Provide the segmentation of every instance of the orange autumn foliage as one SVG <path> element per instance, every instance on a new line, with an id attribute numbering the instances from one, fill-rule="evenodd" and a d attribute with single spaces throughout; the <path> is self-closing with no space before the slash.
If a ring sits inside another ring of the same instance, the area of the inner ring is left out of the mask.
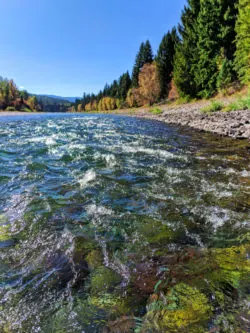
<path id="1" fill-rule="evenodd" d="M 177 88 L 175 84 L 174 79 L 172 79 L 169 85 L 169 90 L 168 99 L 171 100 L 175 100 L 179 98 L 180 96 L 178 92 Z"/>
<path id="2" fill-rule="evenodd" d="M 157 68 L 155 63 L 150 64 L 145 64 L 142 68 L 139 75 L 139 87 L 131 89 L 128 93 L 127 98 L 127 102 L 130 107 L 136 106 L 151 105 L 156 102 L 159 98 L 160 94 L 160 83 Z"/>

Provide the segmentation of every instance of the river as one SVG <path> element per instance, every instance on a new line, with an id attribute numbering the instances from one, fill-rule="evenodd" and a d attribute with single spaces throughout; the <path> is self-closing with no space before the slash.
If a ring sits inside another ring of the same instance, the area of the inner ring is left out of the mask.
<path id="1" fill-rule="evenodd" d="M 249 307 L 250 275 L 250 165 L 249 142 L 230 139 L 170 126 L 156 121 L 113 115 L 44 114 L 0 118 L 0 332 L 19 333 L 40 332 L 44 333 L 171 332 L 205 333 L 210 332 L 248 332 L 250 325 Z"/>

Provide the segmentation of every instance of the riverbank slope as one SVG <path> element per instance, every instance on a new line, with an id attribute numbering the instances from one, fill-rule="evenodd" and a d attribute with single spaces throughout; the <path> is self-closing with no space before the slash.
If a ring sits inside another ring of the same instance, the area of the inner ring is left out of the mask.
<path id="1" fill-rule="evenodd" d="M 210 112 L 204 112 L 203 109 L 209 103 L 199 102 L 191 103 L 177 105 L 168 105 L 158 106 L 160 111 L 154 114 L 154 109 L 147 108 L 137 109 L 132 112 L 128 110 L 125 111 L 127 114 L 140 117 L 153 119 L 176 125 L 187 126 L 201 131 L 205 131 L 224 136 L 228 136 L 239 139 L 250 139 L 250 109 L 246 110 L 230 111 L 226 112 L 222 111 Z M 119 113 L 124 113 L 124 111 L 119 111 Z"/>

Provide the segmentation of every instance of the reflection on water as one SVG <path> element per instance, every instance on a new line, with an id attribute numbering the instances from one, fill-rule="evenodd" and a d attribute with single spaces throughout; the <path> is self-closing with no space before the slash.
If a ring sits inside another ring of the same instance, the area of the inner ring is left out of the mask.
<path id="1" fill-rule="evenodd" d="M 210 135 L 175 129 L 158 122 L 121 117 L 93 115 L 78 116 L 68 115 L 27 116 L 23 119 L 2 117 L 0 123 L 0 332 L 84 333 L 133 332 L 186 332 L 190 333 L 221 332 L 248 332 L 250 327 L 249 304 L 250 276 L 250 234 L 249 230 L 250 212 L 250 168 L 249 147 L 247 142 L 215 137 Z"/>

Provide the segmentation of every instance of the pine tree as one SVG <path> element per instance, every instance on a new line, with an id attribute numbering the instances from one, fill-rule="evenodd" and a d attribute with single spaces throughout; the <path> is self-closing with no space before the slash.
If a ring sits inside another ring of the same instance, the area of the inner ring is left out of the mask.
<path id="1" fill-rule="evenodd" d="M 188 0 L 188 5 L 184 7 L 181 18 L 181 23 L 178 28 L 181 38 L 181 42 L 177 45 L 174 60 L 174 81 L 178 89 L 180 96 L 185 96 L 196 97 L 198 90 L 195 80 L 195 74 L 194 69 L 197 62 L 197 45 L 199 33 L 197 29 L 197 20 L 200 9 L 200 0 Z"/>
<path id="2" fill-rule="evenodd" d="M 238 13 L 238 0 L 222 0 L 221 2 L 221 6 L 220 31 L 221 45 L 223 49 L 224 57 L 229 60 L 233 60 L 236 49 L 235 39 L 236 37 L 235 27 L 236 25 L 236 21 Z"/>
<path id="3" fill-rule="evenodd" d="M 235 42 L 236 34 L 235 29 L 237 14 L 238 12 L 236 4 L 238 0 L 233 2 L 230 0 L 224 0 L 221 2 L 220 25 L 220 48 L 221 46 L 219 61 L 218 63 L 219 67 L 218 69 L 219 71 L 217 78 L 217 88 L 222 91 L 230 86 L 232 82 L 236 80 L 237 76 L 234 67 L 234 55 L 236 50 L 236 46 Z"/>
<path id="4" fill-rule="evenodd" d="M 153 62 L 153 53 L 151 45 L 149 41 L 150 40 L 147 40 L 144 46 L 143 54 L 142 59 L 143 59 L 142 64 L 143 62 L 142 68 L 144 65 L 145 64 L 149 64 Z"/>
<path id="5" fill-rule="evenodd" d="M 147 63 L 152 63 L 153 59 L 153 55 L 152 48 L 149 41 L 147 39 L 146 43 L 141 43 L 139 51 L 137 54 L 135 64 L 133 68 L 132 75 L 132 86 L 134 87 L 138 87 L 138 83 L 139 75 L 141 68 Z"/>
<path id="6" fill-rule="evenodd" d="M 119 88 L 119 98 L 123 100 L 125 100 L 127 96 L 127 94 L 131 86 L 131 79 L 128 71 L 122 75 L 121 76 L 119 79 L 119 84 L 118 82 Z"/>
<path id="7" fill-rule="evenodd" d="M 239 12 L 237 21 L 236 26 L 236 34 L 237 32 L 236 40 L 235 67 L 237 71 L 238 75 L 240 79 L 243 84 L 250 84 L 250 5 L 249 0 L 239 0 L 238 10 Z"/>
<path id="8" fill-rule="evenodd" d="M 118 84 L 117 80 L 114 80 L 110 87 L 109 91 L 107 95 L 107 96 L 115 98 L 118 97 Z"/>
<path id="9" fill-rule="evenodd" d="M 197 85 L 199 91 L 198 96 L 205 98 L 212 96 L 216 91 L 216 87 L 218 72 L 218 63 L 220 52 L 220 35 L 221 1 L 219 0 L 201 0 L 200 3 L 201 6 L 198 18 L 198 26 L 199 36 L 197 46 L 198 63 L 194 66 L 195 77 L 195 81 Z"/>
<path id="10" fill-rule="evenodd" d="M 132 77 L 132 85 L 133 87 L 137 87 L 138 85 L 138 81 L 140 70 L 143 65 L 142 66 L 143 60 L 144 48 L 145 44 L 143 43 L 141 43 L 139 51 L 137 54 L 134 67 L 133 66 Z"/>
<path id="11" fill-rule="evenodd" d="M 169 89 L 169 85 L 171 81 L 173 69 L 174 62 L 175 48 L 179 40 L 178 36 L 177 35 L 176 28 L 173 28 L 171 32 L 169 32 L 163 36 L 162 40 L 159 47 L 156 58 L 156 61 L 158 72 L 160 83 L 161 90 L 160 97 L 162 98 L 167 97 Z"/>

